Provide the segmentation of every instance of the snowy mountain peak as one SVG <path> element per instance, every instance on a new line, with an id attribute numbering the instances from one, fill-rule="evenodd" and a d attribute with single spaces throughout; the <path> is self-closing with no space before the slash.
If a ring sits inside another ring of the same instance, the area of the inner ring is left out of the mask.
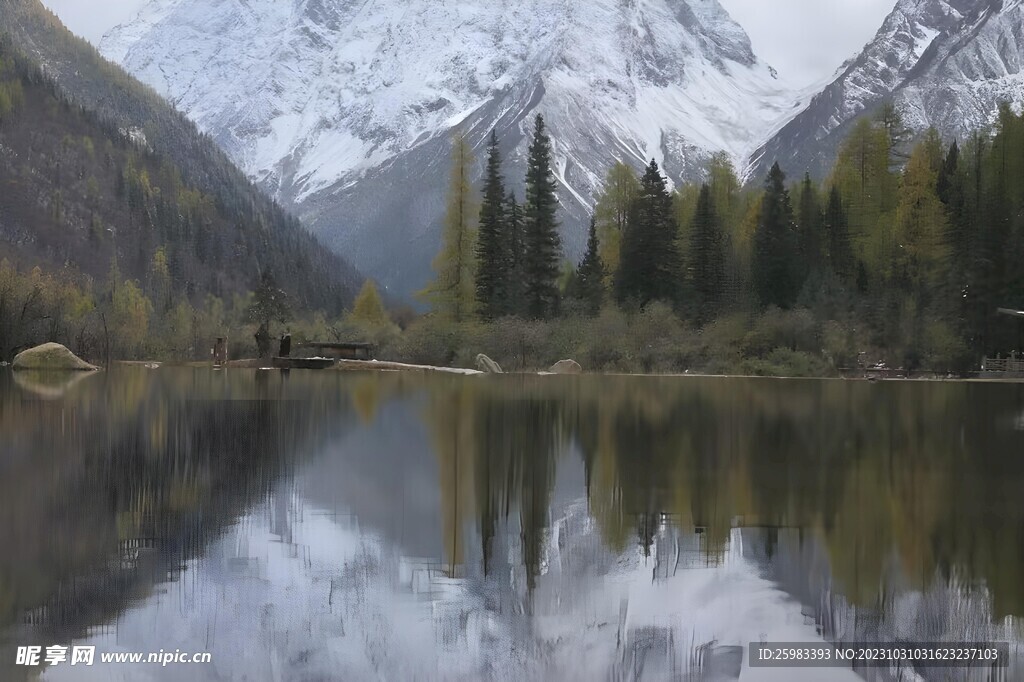
<path id="1" fill-rule="evenodd" d="M 654 157 L 674 180 L 700 174 L 707 155 L 725 149 L 739 166 L 761 141 L 800 110 L 798 97 L 770 67 L 758 60 L 744 31 L 715 0 L 347 0 L 151 0 L 134 21 L 112 30 L 100 49 L 170 99 L 216 139 L 247 172 L 307 218 L 312 228 L 351 256 L 358 266 L 405 291 L 424 282 L 438 233 L 440 202 L 431 193 L 443 194 L 444 149 L 453 126 L 463 125 L 479 140 L 494 126 L 502 133 L 511 163 L 507 175 L 518 178 L 531 115 L 543 111 L 553 134 L 570 255 L 582 245 L 584 216 L 607 168 L 618 159 L 640 164 Z M 411 241 L 422 242 L 410 262 L 394 257 Z M 394 184 L 405 191 L 380 196 L 381 188 Z"/>
<path id="2" fill-rule="evenodd" d="M 1024 100 L 1024 4 L 1019 0 L 899 0 L 871 42 L 812 100 L 808 107 L 780 130 L 753 156 L 752 173 L 763 173 L 775 159 L 790 173 L 808 172 L 821 177 L 829 171 L 841 140 L 856 118 L 872 112 L 884 102 L 891 101 L 900 112 L 906 125 L 920 131 L 934 125 L 945 138 L 962 138 L 992 121 L 1001 101 L 1019 106 Z"/>

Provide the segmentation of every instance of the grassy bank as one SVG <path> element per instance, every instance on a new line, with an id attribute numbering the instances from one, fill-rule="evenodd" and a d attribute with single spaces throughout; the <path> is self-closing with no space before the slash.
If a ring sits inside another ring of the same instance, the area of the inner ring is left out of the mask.
<path id="1" fill-rule="evenodd" d="M 487 323 L 474 322 L 455 325 L 429 315 L 418 319 L 401 329 L 393 324 L 353 325 L 344 331 L 377 344 L 377 358 L 416 364 L 474 368 L 477 353 L 487 354 L 507 371 L 542 371 L 560 359 L 573 358 L 587 371 L 634 373 L 689 373 L 776 376 L 838 376 L 840 369 L 857 366 L 858 356 L 865 362 L 886 362 L 891 366 L 900 366 L 901 349 L 883 349 L 872 346 L 871 339 L 851 322 L 819 321 L 810 311 L 770 309 L 760 314 L 741 312 L 726 315 L 700 329 L 685 324 L 668 306 L 656 303 L 636 312 L 625 312 L 615 307 L 607 307 L 596 316 L 569 316 L 549 321 L 540 321 L 506 318 Z M 939 372 L 958 371 L 959 347 L 944 347 L 940 337 L 926 350 L 921 367 Z"/>

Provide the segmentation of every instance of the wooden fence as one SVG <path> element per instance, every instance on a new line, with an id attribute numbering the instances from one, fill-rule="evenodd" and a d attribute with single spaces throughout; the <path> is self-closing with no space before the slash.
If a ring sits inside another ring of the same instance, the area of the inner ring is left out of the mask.
<path id="1" fill-rule="evenodd" d="M 1014 357 L 1008 358 L 991 358 L 985 357 L 982 363 L 982 371 L 997 372 L 1020 372 L 1024 373 L 1024 358 L 1018 358 Z"/>

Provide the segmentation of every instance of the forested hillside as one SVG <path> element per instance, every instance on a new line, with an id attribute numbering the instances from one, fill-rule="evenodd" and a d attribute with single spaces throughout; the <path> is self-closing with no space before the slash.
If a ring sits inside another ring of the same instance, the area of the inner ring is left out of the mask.
<path id="1" fill-rule="evenodd" d="M 265 272 L 274 275 L 294 311 L 337 313 L 350 304 L 361 278 L 344 260 L 323 247 L 294 219 L 252 185 L 203 134 L 155 94 L 100 57 L 89 45 L 73 36 L 36 2 L 4 0 L 0 23 L 0 258 L 6 259 L 8 272 L 18 269 L 23 277 L 35 267 L 76 287 L 96 303 L 113 299 L 116 288 L 128 283 L 147 299 L 153 322 L 182 303 L 197 307 L 206 305 L 208 296 L 227 302 L 254 289 Z M 26 319 L 0 319 L 0 359 L 7 359 L 17 346 L 36 341 L 43 330 Z M 0 315 L 10 315 L 21 304 L 0 292 Z"/>

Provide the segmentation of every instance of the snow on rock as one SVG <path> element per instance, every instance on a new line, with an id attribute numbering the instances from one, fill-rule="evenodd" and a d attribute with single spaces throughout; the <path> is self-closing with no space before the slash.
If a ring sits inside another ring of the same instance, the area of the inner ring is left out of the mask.
<path id="1" fill-rule="evenodd" d="M 620 158 L 639 166 L 654 157 L 675 181 L 699 176 L 710 153 L 723 150 L 740 166 L 763 139 L 800 111 L 803 99 L 753 54 L 748 37 L 716 0 L 647 0 L 643 2 L 543 0 L 500 1 L 468 0 L 257 0 L 211 3 L 206 0 L 152 0 L 134 20 L 109 32 L 100 49 L 170 99 L 218 141 L 242 168 L 306 218 L 313 230 L 400 294 L 422 284 L 437 243 L 442 203 L 432 195 L 443 192 L 448 135 L 455 125 L 464 125 L 476 145 L 496 126 L 506 139 L 510 178 L 521 178 L 533 113 L 545 113 L 554 140 L 568 255 L 577 256 L 585 239 L 584 220 L 607 168 Z"/>
<path id="2" fill-rule="evenodd" d="M 534 113 L 544 113 L 553 137 L 565 254 L 576 259 L 584 247 L 586 222 L 607 167 L 620 159 L 639 167 L 653 157 L 673 183 L 702 176 L 708 155 L 724 150 L 747 180 L 761 177 L 777 159 L 789 174 L 826 174 L 852 121 L 891 98 L 914 129 L 934 125 L 947 137 L 960 137 L 994 120 L 998 101 L 1024 102 L 1024 7 L 1019 0 L 899 0 L 871 42 L 822 88 L 795 90 L 755 56 L 746 33 L 715 0 L 574 1 L 568 0 L 246 0 L 150 0 L 134 20 L 109 32 L 100 49 L 172 100 L 218 142 L 243 169 L 300 216 L 324 240 L 399 297 L 421 287 L 430 276 L 429 261 L 438 248 L 450 131 L 459 125 L 479 151 L 492 128 L 501 133 L 509 182 L 522 198 L 522 176 Z"/>
<path id="3" fill-rule="evenodd" d="M 963 138 L 993 121 L 1000 101 L 1019 106 L 1024 100 L 1024 39 L 1024 9 L 1019 0 L 899 0 L 872 41 L 794 118 L 778 131 L 753 155 L 748 174 L 762 175 L 776 159 L 790 175 L 810 171 L 813 175 L 824 176 L 832 166 L 837 148 L 854 120 L 877 109 L 884 101 L 893 101 L 908 126 L 920 132 L 934 125 L 946 139 Z"/>

